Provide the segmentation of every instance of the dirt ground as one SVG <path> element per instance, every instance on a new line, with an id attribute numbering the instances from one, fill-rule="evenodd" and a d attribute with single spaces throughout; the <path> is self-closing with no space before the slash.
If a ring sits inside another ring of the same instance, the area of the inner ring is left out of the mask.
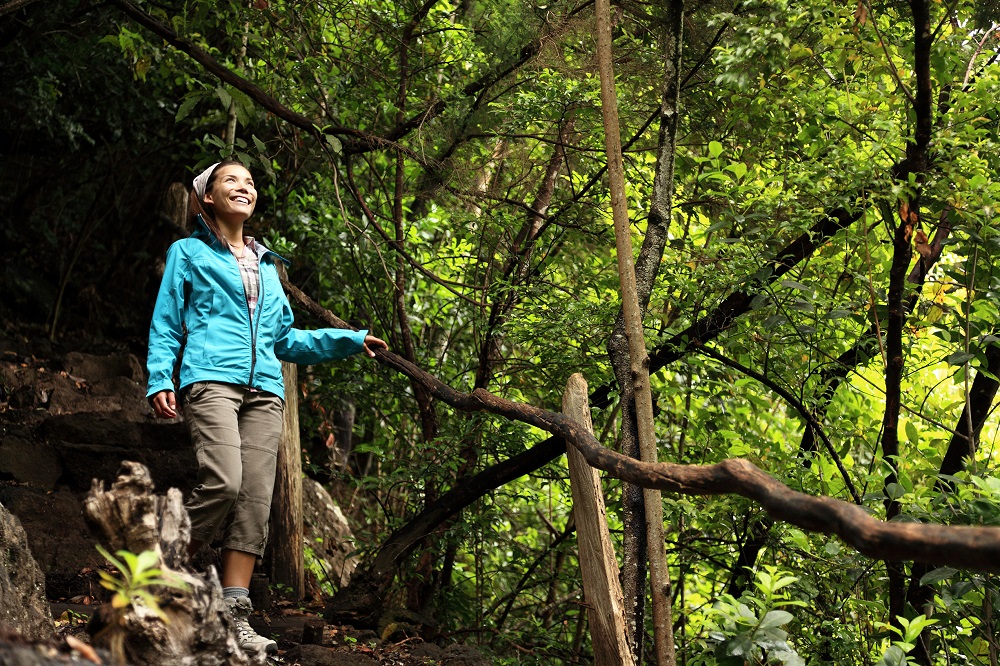
<path id="1" fill-rule="evenodd" d="M 282 666 L 488 666 L 491 662 L 472 646 L 455 644 L 444 647 L 423 641 L 420 637 L 407 637 L 404 628 L 391 627 L 384 638 L 372 631 L 325 624 L 319 606 L 295 605 L 281 601 L 266 613 L 256 613 L 251 618 L 251 624 L 257 632 L 270 637 L 278 642 L 279 652 L 271 663 Z M 58 637 L 70 640 L 70 647 L 77 644 L 76 659 L 62 663 L 82 664 L 97 663 L 85 657 L 87 650 L 76 643 L 90 644 L 85 624 L 96 606 L 78 603 L 54 602 L 51 606 Z M 98 651 L 96 657 L 107 663 Z M 5 662 L 0 652 L 0 665 Z"/>

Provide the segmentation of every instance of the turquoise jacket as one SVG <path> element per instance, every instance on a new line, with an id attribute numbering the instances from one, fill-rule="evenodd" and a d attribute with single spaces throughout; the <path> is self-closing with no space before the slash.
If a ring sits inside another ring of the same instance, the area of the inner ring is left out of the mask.
<path id="1" fill-rule="evenodd" d="M 367 331 L 352 331 L 341 329 L 302 330 L 293 328 L 293 314 L 280 283 L 275 261 L 285 259 L 256 243 L 260 272 L 260 288 L 254 316 L 251 322 L 239 266 L 230 250 L 221 245 L 198 216 L 199 228 L 188 238 L 177 241 L 170 246 L 150 328 L 147 368 L 149 373 L 147 398 L 165 390 L 176 390 L 172 378 L 178 356 L 182 354 L 178 391 L 199 381 L 215 381 L 251 387 L 284 397 L 284 386 L 280 360 L 308 364 L 344 358 L 362 350 Z"/>

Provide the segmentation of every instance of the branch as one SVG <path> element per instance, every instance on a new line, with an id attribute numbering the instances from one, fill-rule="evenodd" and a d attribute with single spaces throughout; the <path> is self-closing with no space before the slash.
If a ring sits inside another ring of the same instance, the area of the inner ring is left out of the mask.
<path id="1" fill-rule="evenodd" d="M 387 233 L 378 222 L 374 213 L 368 206 L 355 183 L 349 159 L 347 165 L 348 187 L 352 194 L 371 224 L 382 237 L 384 241 L 398 253 L 412 266 L 423 275 L 443 288 L 477 308 L 481 307 L 480 303 L 456 290 L 452 285 L 468 289 L 479 289 L 479 287 L 474 287 L 445 280 L 437 276 L 417 262 L 406 250 L 401 243 Z"/>
<path id="2" fill-rule="evenodd" d="M 0 16 L 3 16 L 35 2 L 37 0 L 12 0 L 5 5 L 0 6 Z"/>
<path id="3" fill-rule="evenodd" d="M 819 383 L 823 388 L 819 396 L 819 403 L 816 409 L 817 418 L 821 418 L 840 384 L 853 369 L 871 359 L 873 350 L 878 341 L 881 323 L 876 319 L 855 343 L 838 357 L 833 367 L 826 369 L 821 373 Z M 950 205 L 941 214 L 939 225 L 930 243 L 925 247 L 920 247 L 920 258 L 911 270 L 907 280 L 912 285 L 919 287 L 923 285 L 931 269 L 939 259 L 952 229 L 950 217 Z M 799 449 L 806 453 L 815 449 L 814 435 L 811 429 L 805 429 Z M 914 289 L 904 307 L 907 314 L 911 313 L 916 306 L 920 295 L 918 289 Z"/>
<path id="4" fill-rule="evenodd" d="M 730 295 L 709 314 L 673 336 L 650 353 L 650 374 L 654 373 L 683 356 L 691 343 L 699 342 L 703 343 L 713 339 L 725 330 L 740 316 L 749 310 L 754 297 L 758 292 L 739 290 Z M 784 248 L 766 267 L 770 272 L 767 282 L 774 282 L 786 274 L 800 261 L 842 229 L 846 228 L 861 217 L 861 212 L 851 212 L 844 209 L 837 209 L 827 214 L 807 231 Z M 608 384 L 597 389 L 591 396 L 592 406 L 603 408 L 611 403 L 610 396 L 613 386 Z"/>
<path id="5" fill-rule="evenodd" d="M 685 465 L 669 463 L 643 463 L 605 448 L 584 426 L 561 414 L 500 398 L 483 389 L 477 389 L 471 394 L 458 391 L 415 365 L 387 350 L 375 350 L 375 360 L 419 382 L 437 398 L 462 411 L 485 411 L 543 429 L 575 446 L 592 466 L 614 477 L 643 487 L 689 495 L 720 495 L 735 494 L 757 502 L 773 518 L 806 530 L 839 536 L 860 553 L 869 557 L 894 561 L 910 560 L 1000 573 L 1000 528 L 939 525 L 880 521 L 872 517 L 866 509 L 837 499 L 813 496 L 793 490 L 743 459 L 729 459 L 713 465 Z M 327 313 L 322 318 L 331 325 L 340 320 Z"/>
<path id="6" fill-rule="evenodd" d="M 826 447 L 829 454 L 836 464 L 847 488 L 855 503 L 860 506 L 863 502 L 849 475 L 833 445 L 829 440 L 821 424 L 809 411 L 802 402 L 787 390 L 763 375 L 725 356 L 706 346 L 698 344 L 696 348 L 699 352 L 741 372 L 766 386 L 776 393 L 797 410 L 813 431 L 819 434 Z"/>
<path id="7" fill-rule="evenodd" d="M 404 151 L 409 156 L 420 161 L 418 156 L 389 139 L 370 134 L 357 129 L 340 126 L 321 126 L 311 119 L 286 107 L 259 87 L 223 66 L 204 50 L 180 36 L 171 28 L 147 14 L 127 0 L 110 0 L 114 4 L 119 6 L 127 15 L 177 49 L 189 56 L 215 77 L 241 91 L 263 108 L 290 124 L 307 132 L 318 139 L 328 136 L 339 136 L 343 142 L 345 152 L 352 153 L 364 152 L 378 148 L 393 148 Z M 427 110 L 392 131 L 395 139 L 405 134 L 402 129 L 409 126 L 419 126 L 438 106 L 434 105 Z"/>

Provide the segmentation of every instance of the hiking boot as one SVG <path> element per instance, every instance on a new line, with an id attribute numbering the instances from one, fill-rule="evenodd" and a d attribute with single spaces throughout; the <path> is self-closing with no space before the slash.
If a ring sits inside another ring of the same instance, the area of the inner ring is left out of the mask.
<path id="1" fill-rule="evenodd" d="M 252 610 L 252 606 L 249 597 L 224 598 L 226 606 L 235 622 L 238 643 L 243 650 L 248 653 L 258 653 L 262 652 L 272 654 L 277 651 L 277 642 L 259 635 L 249 624 L 248 618 Z"/>

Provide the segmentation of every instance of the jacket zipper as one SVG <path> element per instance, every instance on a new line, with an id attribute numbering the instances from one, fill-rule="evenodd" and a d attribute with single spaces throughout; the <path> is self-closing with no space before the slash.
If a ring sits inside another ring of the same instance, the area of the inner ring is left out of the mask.
<path id="1" fill-rule="evenodd" d="M 253 377 L 256 361 L 256 350 L 257 330 L 259 330 L 259 324 L 255 329 L 254 324 L 254 318 L 250 311 L 249 302 L 246 286 L 242 277 L 242 269 L 237 258 L 232 254 L 237 263 L 237 270 L 238 276 L 244 295 L 244 300 L 248 317 L 248 324 L 250 329 L 251 347 L 251 362 L 247 386 L 248 388 L 253 389 Z M 263 286 L 263 281 L 260 275 L 260 266 L 258 257 L 258 285 L 257 318 L 259 323 L 259 310 L 262 304 Z M 248 247 L 244 251 L 250 251 Z"/>
<path id="2" fill-rule="evenodd" d="M 264 282 L 260 264 L 260 257 L 258 257 L 258 294 L 256 307 L 254 313 L 256 320 L 256 327 L 251 316 L 251 334 L 252 336 L 251 349 L 252 354 L 250 375 L 251 383 L 251 388 L 253 388 L 252 383 L 253 374 L 256 361 L 256 345 L 262 308 L 264 303 Z"/>

